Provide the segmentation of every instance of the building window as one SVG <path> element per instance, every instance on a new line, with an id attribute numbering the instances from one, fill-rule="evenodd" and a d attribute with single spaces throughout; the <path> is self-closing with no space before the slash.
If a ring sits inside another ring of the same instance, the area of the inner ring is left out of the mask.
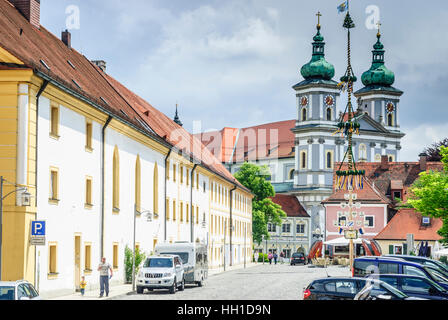
<path id="1" fill-rule="evenodd" d="M 197 206 L 196 209 L 196 224 L 199 224 L 199 206 Z"/>
<path id="2" fill-rule="evenodd" d="M 173 181 L 176 182 L 176 176 L 177 170 L 176 170 L 177 168 L 176 164 L 173 164 Z"/>
<path id="3" fill-rule="evenodd" d="M 393 198 L 394 200 L 399 199 L 401 199 L 402 195 L 401 196 L 401 191 L 394 191 L 393 194 Z"/>
<path id="4" fill-rule="evenodd" d="M 84 267 L 84 271 L 86 272 L 90 272 L 92 271 L 91 260 L 91 244 L 86 244 L 85 247 L 85 257 L 84 262 L 85 260 Z"/>
<path id="5" fill-rule="evenodd" d="M 387 116 L 387 125 L 389 126 L 393 126 L 394 124 L 393 118 L 393 114 L 391 113 L 390 112 Z"/>
<path id="6" fill-rule="evenodd" d="M 159 208 L 158 203 L 159 198 L 158 193 L 158 184 L 159 186 L 158 179 L 158 166 L 156 162 L 154 166 L 153 185 L 153 207 L 154 219 L 158 219 Z"/>
<path id="7" fill-rule="evenodd" d="M 300 168 L 303 169 L 307 169 L 307 153 L 306 151 L 302 151 L 300 154 Z"/>
<path id="8" fill-rule="evenodd" d="M 183 217 L 184 219 L 183 210 L 184 212 L 183 208 L 184 208 L 183 202 L 180 202 L 180 222 L 183 222 L 184 221 Z"/>
<path id="9" fill-rule="evenodd" d="M 268 232 L 273 232 L 273 233 L 277 232 L 276 228 L 277 226 L 278 225 L 269 223 L 268 226 Z"/>
<path id="10" fill-rule="evenodd" d="M 347 226 L 346 225 L 347 219 L 345 216 L 342 216 L 338 218 L 338 226 L 343 227 Z"/>
<path id="11" fill-rule="evenodd" d="M 363 161 L 367 161 L 367 148 L 365 144 L 360 144 L 359 149 L 359 161 L 361 162 Z"/>
<path id="12" fill-rule="evenodd" d="M 365 216 L 364 226 L 369 228 L 373 228 L 374 226 L 374 216 Z"/>
<path id="13" fill-rule="evenodd" d="M 85 147 L 87 151 L 92 151 L 93 149 L 93 142 L 92 144 L 93 139 L 92 135 L 93 131 L 93 127 L 92 122 L 88 121 L 86 123 L 86 145 Z"/>
<path id="14" fill-rule="evenodd" d="M 170 163 L 171 162 L 167 161 L 166 168 L 165 167 L 166 173 L 166 180 L 169 180 L 170 176 Z"/>
<path id="15" fill-rule="evenodd" d="M 176 216 L 176 200 L 173 200 L 172 205 L 173 203 L 173 221 L 176 221 L 177 217 Z"/>
<path id="16" fill-rule="evenodd" d="M 186 207 L 186 222 L 188 223 L 190 219 L 189 214 L 190 206 L 187 202 Z"/>
<path id="17" fill-rule="evenodd" d="M 395 162 L 395 156 L 393 155 L 388 155 L 388 161 L 391 162 Z"/>
<path id="18" fill-rule="evenodd" d="M 288 224 L 283 224 L 282 227 L 282 233 L 290 233 L 291 231 L 291 224 L 287 223 Z"/>
<path id="19" fill-rule="evenodd" d="M 49 262 L 48 266 L 49 266 L 48 270 L 48 274 L 51 276 L 52 275 L 56 275 L 58 274 L 57 263 L 57 244 L 55 243 L 50 243 L 49 246 Z"/>
<path id="20" fill-rule="evenodd" d="M 140 158 L 141 157 L 137 156 L 135 168 L 135 209 L 138 211 L 136 212 L 141 212 L 141 169 Z"/>
<path id="21" fill-rule="evenodd" d="M 296 229 L 297 227 L 296 232 L 296 233 L 301 234 L 305 234 L 305 225 L 303 224 L 297 224 Z"/>
<path id="22" fill-rule="evenodd" d="M 184 169 L 183 165 L 180 165 L 180 183 L 183 184 L 183 179 L 184 181 L 183 176 L 184 170 L 182 169 Z"/>
<path id="23" fill-rule="evenodd" d="M 294 179 L 294 175 L 295 171 L 294 169 L 291 169 L 289 172 L 288 176 L 289 180 L 293 180 Z"/>
<path id="24" fill-rule="evenodd" d="M 57 168 L 50 168 L 50 199 L 49 197 L 50 202 L 54 203 L 58 203 L 59 201 L 59 187 L 58 189 L 59 184 L 58 179 L 59 181 L 59 172 Z"/>
<path id="25" fill-rule="evenodd" d="M 166 201 L 166 205 L 165 203 L 166 207 L 165 209 L 166 211 L 166 220 L 169 221 L 170 219 L 170 211 L 169 204 L 169 200 L 167 197 Z"/>
<path id="26" fill-rule="evenodd" d="M 50 136 L 54 137 L 55 138 L 59 138 L 59 121 L 60 123 L 59 114 L 59 107 L 55 105 L 52 105 L 50 111 Z"/>
<path id="27" fill-rule="evenodd" d="M 119 167 L 119 155 L 118 148 L 119 147 L 115 146 L 113 157 L 113 207 L 113 211 L 117 213 L 119 210 L 120 205 L 119 198 L 120 189 L 119 186 L 120 182 Z"/>
<path id="28" fill-rule="evenodd" d="M 187 167 L 186 170 L 186 183 L 188 187 L 190 183 L 190 171 Z"/>
<path id="29" fill-rule="evenodd" d="M 326 113 L 326 119 L 327 121 L 331 121 L 332 119 L 332 110 L 331 108 L 327 108 Z"/>
<path id="30" fill-rule="evenodd" d="M 197 173 L 196 176 L 196 187 L 198 191 L 199 189 L 199 173 Z"/>
<path id="31" fill-rule="evenodd" d="M 91 177 L 87 177 L 86 180 L 85 189 L 85 203 L 86 207 L 90 207 L 93 205 L 92 200 L 92 179 Z"/>
<path id="32" fill-rule="evenodd" d="M 333 152 L 331 151 L 327 151 L 326 156 L 326 168 L 329 169 L 333 169 Z"/>
<path id="33" fill-rule="evenodd" d="M 119 247 L 118 243 L 114 243 L 113 246 L 113 269 L 118 269 L 119 265 L 118 260 L 119 262 L 119 253 L 118 249 Z"/>
<path id="34" fill-rule="evenodd" d="M 307 108 L 303 108 L 302 111 L 302 121 L 307 121 Z"/>

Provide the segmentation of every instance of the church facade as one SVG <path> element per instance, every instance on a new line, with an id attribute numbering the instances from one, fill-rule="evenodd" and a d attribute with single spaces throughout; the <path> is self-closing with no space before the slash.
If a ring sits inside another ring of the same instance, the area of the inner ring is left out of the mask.
<path id="1" fill-rule="evenodd" d="M 277 193 L 296 197 L 310 217 L 307 235 L 309 246 L 304 250 L 308 252 L 314 242 L 325 238 L 325 210 L 321 202 L 333 194 L 333 174 L 336 163 L 343 161 L 349 143 L 339 134 L 335 134 L 345 106 L 340 105 L 341 88 L 335 78 L 335 67 L 325 59 L 325 43 L 318 23 L 316 34 L 313 39 L 311 60 L 301 68 L 302 81 L 293 86 L 296 97 L 295 118 L 291 120 L 266 124 L 256 127 L 240 129 L 225 128 L 221 131 L 203 134 L 201 138 L 204 143 L 226 166 L 234 174 L 245 161 L 262 165 L 267 164 L 271 171 L 271 181 Z M 381 162 L 382 156 L 387 156 L 390 162 L 400 161 L 401 139 L 405 136 L 400 130 L 399 116 L 401 91 L 392 86 L 395 80 L 394 73 L 385 67 L 384 57 L 385 51 L 378 31 L 377 41 L 374 46 L 372 67 L 362 75 L 363 87 L 354 93 L 359 107 L 354 114 L 361 126 L 359 134 L 353 137 L 353 155 L 356 162 Z M 278 139 L 263 139 L 251 140 L 240 136 L 247 131 L 254 128 L 258 134 L 260 129 L 270 130 L 270 137 L 277 135 Z M 285 133 L 284 124 L 290 125 L 289 133 Z"/>

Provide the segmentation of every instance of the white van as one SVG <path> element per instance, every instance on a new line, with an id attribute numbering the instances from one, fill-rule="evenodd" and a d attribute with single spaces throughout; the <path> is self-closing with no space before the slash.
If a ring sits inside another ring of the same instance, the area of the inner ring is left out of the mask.
<path id="1" fill-rule="evenodd" d="M 208 257 L 207 246 L 201 243 L 179 242 L 174 243 L 165 243 L 157 244 L 155 248 L 155 254 L 177 255 L 181 257 L 184 268 L 184 272 L 185 282 L 188 284 L 197 284 L 200 288 L 208 277 Z"/>

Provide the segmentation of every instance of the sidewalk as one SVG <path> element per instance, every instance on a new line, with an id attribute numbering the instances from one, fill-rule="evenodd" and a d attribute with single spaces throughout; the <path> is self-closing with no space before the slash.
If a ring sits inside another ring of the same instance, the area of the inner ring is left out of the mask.
<path id="1" fill-rule="evenodd" d="M 123 295 L 125 295 L 132 292 L 132 284 L 124 284 L 122 285 L 115 285 L 110 287 L 109 297 L 99 298 L 99 291 L 101 290 L 97 289 L 86 291 L 84 296 L 81 296 L 81 293 L 78 292 L 68 295 L 57 297 L 48 298 L 48 300 L 84 300 L 88 301 L 97 300 L 107 300 Z M 209 270 L 209 277 L 218 275 L 224 273 L 223 268 L 218 268 Z M 235 270 L 244 269 L 244 265 L 240 265 L 236 266 L 231 266 L 233 267 L 226 266 L 226 272 Z M 256 263 L 247 263 L 246 268 L 253 267 L 257 265 Z"/>

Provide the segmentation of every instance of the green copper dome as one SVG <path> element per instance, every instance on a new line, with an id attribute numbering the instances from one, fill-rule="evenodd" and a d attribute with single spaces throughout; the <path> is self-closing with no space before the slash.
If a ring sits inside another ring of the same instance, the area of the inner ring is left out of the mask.
<path id="1" fill-rule="evenodd" d="M 324 48 L 325 46 L 324 37 L 320 33 L 320 24 L 317 27 L 317 33 L 314 37 L 313 48 L 313 53 L 311 61 L 303 66 L 301 69 L 301 73 L 303 77 L 307 80 L 312 79 L 316 79 L 331 80 L 335 74 L 335 70 L 333 65 L 325 60 Z"/>
<path id="2" fill-rule="evenodd" d="M 384 45 L 380 41 L 381 35 L 379 32 L 376 37 L 378 38 L 377 42 L 374 46 L 373 55 L 373 60 L 371 68 L 362 75 L 362 81 L 365 86 L 391 86 L 395 81 L 395 76 L 393 72 L 386 68 L 384 60 L 384 52 L 385 54 Z"/>

